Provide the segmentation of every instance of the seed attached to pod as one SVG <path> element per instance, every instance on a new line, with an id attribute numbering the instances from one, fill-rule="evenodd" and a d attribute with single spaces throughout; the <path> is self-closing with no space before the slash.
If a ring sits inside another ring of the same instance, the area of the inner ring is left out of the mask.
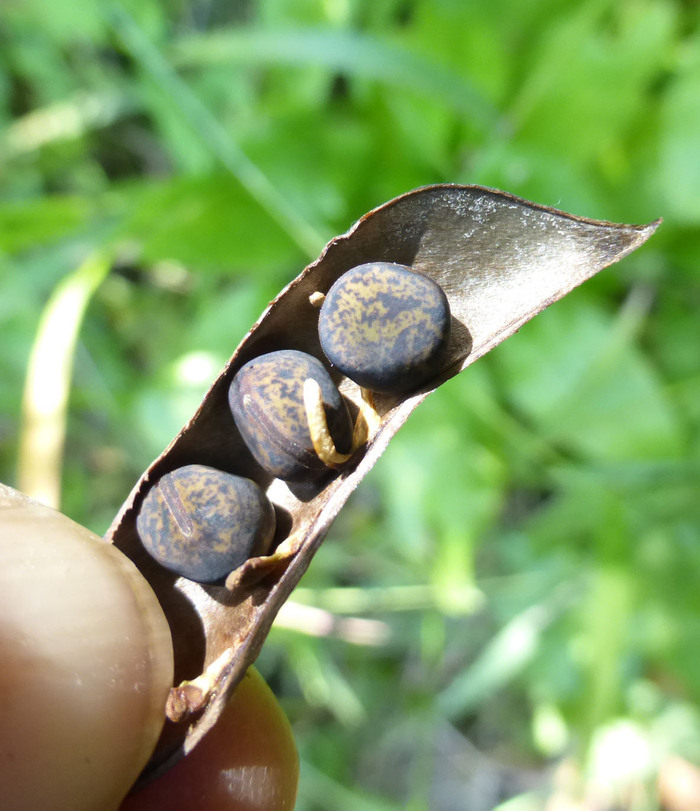
<path id="1" fill-rule="evenodd" d="M 376 262 L 357 266 L 340 277 L 326 295 L 319 317 L 319 337 L 324 352 L 333 365 L 361 386 L 375 392 L 397 394 L 417 388 L 435 374 L 449 341 L 451 322 L 448 300 L 440 286 L 430 278 L 405 266 L 391 263 Z"/>
<path id="2" fill-rule="evenodd" d="M 197 582 L 212 583 L 221 580 L 251 557 L 261 555 L 268 551 L 275 529 L 274 508 L 261 488 L 254 481 L 200 465 L 189 465 L 165 474 L 146 495 L 137 518 L 137 531 L 146 550 L 166 568 Z"/>
<path id="3" fill-rule="evenodd" d="M 329 469 L 316 453 L 310 432 L 308 418 L 304 402 L 304 384 L 307 379 L 315 380 L 320 388 L 329 432 L 338 451 L 344 453 L 350 452 L 352 440 L 352 423 L 345 403 L 324 365 L 314 356 L 295 350 L 281 350 L 255 358 L 240 369 L 233 380 L 229 392 L 229 403 L 234 420 L 246 444 L 258 463 L 272 475 L 290 481 L 299 481 L 315 476 Z"/>

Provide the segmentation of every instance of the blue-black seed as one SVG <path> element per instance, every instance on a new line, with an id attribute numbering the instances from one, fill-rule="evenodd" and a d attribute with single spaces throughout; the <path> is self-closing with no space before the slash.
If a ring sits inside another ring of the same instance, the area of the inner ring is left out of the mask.
<path id="1" fill-rule="evenodd" d="M 166 474 L 153 486 L 144 499 L 137 518 L 137 531 L 146 550 L 165 567 L 189 579 L 204 583 L 213 583 L 222 579 L 252 556 L 263 554 L 268 550 L 275 531 L 275 511 L 262 489 L 254 481 L 200 465 L 188 465 Z"/>
<path id="2" fill-rule="evenodd" d="M 330 289 L 322 306 L 319 319 L 319 337 L 324 352 L 333 365 L 358 384 L 375 392 L 399 394 L 418 387 L 436 374 L 450 337 L 451 318 L 448 300 L 440 286 L 430 278 L 405 266 L 391 263 L 376 262 L 357 266 L 341 276 Z"/>
<path id="3" fill-rule="evenodd" d="M 314 379 L 320 386 L 329 429 L 338 451 L 342 453 L 349 452 L 352 438 L 352 423 L 345 403 L 324 365 L 316 358 L 306 353 L 295 350 L 281 350 L 257 357 L 242 367 L 235 376 L 229 391 L 229 403 L 233 417 L 244 441 L 259 464 L 272 475 L 290 481 L 300 481 L 328 470 L 314 451 L 303 401 L 303 383 L 308 378 Z"/>

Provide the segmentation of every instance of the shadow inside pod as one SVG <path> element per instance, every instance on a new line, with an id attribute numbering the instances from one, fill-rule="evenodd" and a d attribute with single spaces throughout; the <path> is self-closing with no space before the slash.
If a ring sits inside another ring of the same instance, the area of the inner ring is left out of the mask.
<path id="1" fill-rule="evenodd" d="M 293 518 L 290 512 L 281 506 L 273 503 L 273 507 L 275 512 L 275 533 L 268 554 L 272 554 L 277 547 L 288 537 L 291 531 L 293 522 Z"/>
<path id="2" fill-rule="evenodd" d="M 295 498 L 302 503 L 308 503 L 315 499 L 328 485 L 331 481 L 339 475 L 339 470 L 330 470 L 322 472 L 316 477 L 310 480 L 293 482 L 286 482 L 286 486 Z"/>
<path id="3" fill-rule="evenodd" d="M 457 318 L 452 313 L 451 318 L 451 331 L 446 356 L 450 361 L 457 360 L 462 361 L 471 354 L 473 343 L 473 339 L 470 331 L 463 321 Z"/>

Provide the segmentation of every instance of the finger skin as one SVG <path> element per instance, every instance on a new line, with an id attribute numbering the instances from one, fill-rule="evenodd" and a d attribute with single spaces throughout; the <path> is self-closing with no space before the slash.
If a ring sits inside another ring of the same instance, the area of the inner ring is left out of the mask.
<path id="1" fill-rule="evenodd" d="M 177 763 L 173 768 L 144 788 L 125 799 L 119 811 L 157 811 L 162 808 L 171 811 L 290 811 L 294 808 L 299 774 L 299 759 L 290 726 L 272 692 L 254 668 L 250 668 L 216 725 L 190 754 Z"/>
<path id="2" fill-rule="evenodd" d="M 172 683 L 173 657 L 169 626 L 153 592 L 132 563 L 121 553 L 64 516 L 0 484 L 0 808 L 15 811 L 109 811 L 116 808 L 150 756 L 163 724 L 162 708 Z"/>

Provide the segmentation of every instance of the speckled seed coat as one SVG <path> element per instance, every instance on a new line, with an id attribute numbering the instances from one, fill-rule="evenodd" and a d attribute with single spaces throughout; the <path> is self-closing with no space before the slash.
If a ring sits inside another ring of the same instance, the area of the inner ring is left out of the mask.
<path id="1" fill-rule="evenodd" d="M 357 266 L 340 277 L 327 294 L 319 317 L 319 335 L 323 350 L 330 361 L 353 381 L 370 390 L 385 393 L 402 393 L 418 387 L 436 373 L 440 358 L 447 346 L 450 334 L 450 314 L 448 301 L 443 291 L 433 280 L 402 265 L 378 262 Z"/>
<path id="2" fill-rule="evenodd" d="M 273 538 L 275 527 L 274 509 L 261 488 L 253 481 L 200 465 L 189 465 L 165 474 L 147 494 L 141 506 L 137 520 L 137 531 L 146 550 L 165 567 L 192 580 L 205 583 L 212 583 L 222 579 L 252 556 L 266 553 Z"/>
<path id="3" fill-rule="evenodd" d="M 258 463 L 272 475 L 291 481 L 304 480 L 328 469 L 314 452 L 303 401 L 303 384 L 308 377 L 316 380 L 320 386 L 330 432 L 338 452 L 349 452 L 352 438 L 352 423 L 344 401 L 324 365 L 314 356 L 295 350 L 280 350 L 254 359 L 241 368 L 233 380 L 229 393 L 229 404 L 236 424 L 246 444 Z"/>

